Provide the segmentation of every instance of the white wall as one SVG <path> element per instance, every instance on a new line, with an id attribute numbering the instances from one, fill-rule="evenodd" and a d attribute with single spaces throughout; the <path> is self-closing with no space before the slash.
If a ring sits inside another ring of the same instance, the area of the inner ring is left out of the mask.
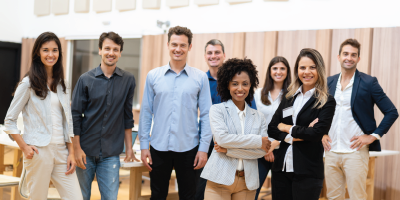
<path id="1" fill-rule="evenodd" d="M 142 9 L 142 0 L 136 0 L 136 10 L 120 12 L 115 9 L 116 0 L 113 0 L 113 7 L 112 12 L 96 13 L 92 10 L 93 0 L 90 1 L 90 13 L 74 13 L 74 0 L 70 0 L 69 15 L 51 15 L 38 17 L 33 14 L 34 0 L 0 0 L 0 41 L 20 41 L 20 37 L 36 37 L 43 31 L 54 31 L 59 37 L 78 38 L 98 38 L 101 32 L 113 30 L 125 37 L 139 37 L 145 34 L 159 34 L 163 31 L 156 26 L 156 20 L 170 20 L 172 26 L 179 25 L 188 27 L 195 33 L 239 32 L 285 30 L 324 29 L 400 26 L 400 0 L 290 0 L 286 2 L 278 2 L 259 0 L 254 0 L 250 3 L 231 5 L 224 0 L 220 0 L 218 5 L 199 7 L 194 4 L 194 0 L 190 0 L 190 6 L 172 9 L 166 6 L 165 0 L 161 0 L 162 7 L 158 10 Z M 104 25 L 103 22 L 109 22 L 109 25 Z"/>

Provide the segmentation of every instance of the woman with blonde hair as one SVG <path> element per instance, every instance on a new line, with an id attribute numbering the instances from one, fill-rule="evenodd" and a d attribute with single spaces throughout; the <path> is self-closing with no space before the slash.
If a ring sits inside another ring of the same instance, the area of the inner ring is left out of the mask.
<path id="1" fill-rule="evenodd" d="M 302 50 L 297 58 L 294 69 L 294 79 L 289 88 L 285 98 L 283 98 L 268 127 L 268 135 L 277 140 L 281 141 L 280 147 L 275 156 L 275 160 L 272 169 L 272 199 L 277 200 L 318 200 L 323 185 L 324 173 L 323 155 L 324 151 L 321 140 L 324 135 L 328 133 L 333 119 L 336 103 L 333 97 L 327 93 L 327 81 L 324 62 L 322 57 L 319 52 L 314 49 L 307 48 Z"/>

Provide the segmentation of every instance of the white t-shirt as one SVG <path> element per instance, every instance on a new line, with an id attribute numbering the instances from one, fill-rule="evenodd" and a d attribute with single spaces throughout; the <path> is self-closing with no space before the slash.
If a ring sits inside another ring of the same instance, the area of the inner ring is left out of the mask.
<path id="1" fill-rule="evenodd" d="M 57 93 L 55 93 L 51 91 L 50 93 L 51 97 L 51 109 L 52 129 L 53 134 L 52 132 L 51 144 L 61 144 L 65 143 L 63 131 L 63 114 L 62 109 L 63 109 L 59 100 Z"/>

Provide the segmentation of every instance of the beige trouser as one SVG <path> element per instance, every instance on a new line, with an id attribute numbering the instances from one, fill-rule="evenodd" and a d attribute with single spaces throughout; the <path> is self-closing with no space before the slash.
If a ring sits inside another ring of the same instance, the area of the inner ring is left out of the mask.
<path id="1" fill-rule="evenodd" d="M 68 150 L 65 144 L 49 144 L 48 146 L 42 147 L 37 147 L 39 154 L 34 153 L 33 159 L 26 159 L 24 155 L 24 167 L 26 171 L 26 182 L 30 200 L 47 200 L 50 179 L 55 186 L 63 200 L 81 200 L 83 199 L 79 184 L 76 173 L 65 175 L 67 168 L 67 164 Z"/>
<path id="2" fill-rule="evenodd" d="M 238 177 L 236 174 L 235 179 L 233 184 L 228 186 L 226 185 L 219 184 L 211 181 L 207 181 L 207 186 L 206 186 L 204 199 L 207 200 L 254 200 L 256 194 L 256 190 L 248 190 L 245 181 L 245 177 Z"/>
<path id="3" fill-rule="evenodd" d="M 341 153 L 329 152 L 331 151 L 325 153 L 325 179 L 327 187 L 327 196 L 329 200 L 345 200 L 346 183 L 348 189 L 349 195 L 351 200 L 367 200 L 366 186 L 366 182 L 368 170 L 369 156 L 369 149 L 366 145 L 358 151 L 351 153 Z"/>

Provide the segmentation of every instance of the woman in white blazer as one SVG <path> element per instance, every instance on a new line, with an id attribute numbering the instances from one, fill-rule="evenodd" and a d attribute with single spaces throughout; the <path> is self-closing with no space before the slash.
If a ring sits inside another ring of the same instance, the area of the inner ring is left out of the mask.
<path id="1" fill-rule="evenodd" d="M 250 107 L 254 94 L 254 90 L 258 84 L 257 71 L 251 60 L 247 59 L 238 59 L 234 58 L 226 61 L 218 71 L 218 84 L 217 89 L 218 93 L 221 97 L 222 103 L 213 105 L 210 109 L 210 124 L 214 139 L 215 145 L 214 149 L 200 177 L 208 180 L 205 192 L 205 200 L 221 199 L 231 200 L 253 200 L 256 194 L 256 190 L 259 186 L 258 171 L 258 164 L 257 159 L 263 157 L 272 145 L 267 136 L 267 124 L 262 113 Z"/>
<path id="2" fill-rule="evenodd" d="M 23 160 L 25 172 L 25 181 L 28 192 L 28 199 L 36 200 L 43 199 L 47 199 L 49 184 L 51 179 L 63 200 L 81 200 L 82 196 L 74 166 L 76 166 L 71 138 L 73 135 L 73 130 L 70 103 L 70 96 L 64 80 L 62 61 L 62 51 L 61 44 L 57 36 L 53 33 L 49 32 L 44 32 L 36 39 L 33 47 L 31 65 L 29 71 L 19 84 L 16 90 L 12 101 L 5 118 L 5 132 L 11 136 L 18 144 L 24 155 Z M 22 137 L 16 123 L 18 116 L 22 110 L 24 125 L 24 133 Z"/>

